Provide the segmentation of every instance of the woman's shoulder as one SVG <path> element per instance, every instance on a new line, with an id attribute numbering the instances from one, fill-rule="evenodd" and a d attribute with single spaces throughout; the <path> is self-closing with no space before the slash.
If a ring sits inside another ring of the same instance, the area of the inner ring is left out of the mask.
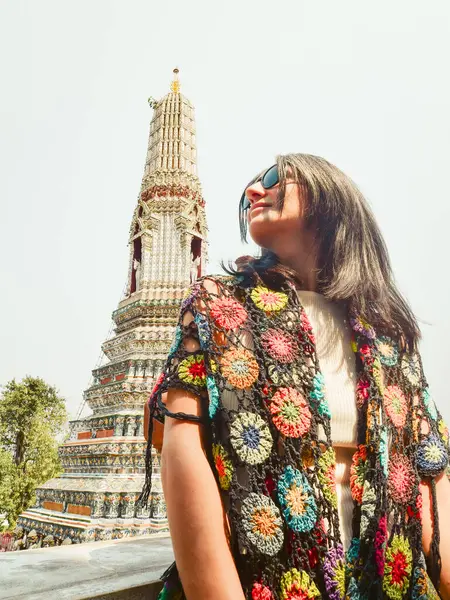
<path id="1" fill-rule="evenodd" d="M 197 290 L 212 294 L 219 295 L 232 293 L 235 290 L 243 286 L 243 278 L 238 275 L 234 276 L 235 275 L 209 274 L 211 275 L 206 275 L 198 279 L 195 283 L 191 285 L 191 289 Z"/>
<path id="2" fill-rule="evenodd" d="M 246 296 L 251 295 L 254 300 L 253 294 L 267 294 L 275 294 L 277 297 L 282 295 L 287 301 L 289 289 L 293 287 L 287 281 L 283 287 L 264 282 L 260 277 L 250 277 L 245 274 L 236 273 L 235 275 L 230 274 L 224 275 L 219 274 L 205 275 L 194 282 L 189 289 L 191 296 L 195 297 L 209 298 L 214 297 L 233 296 L 242 302 Z"/>

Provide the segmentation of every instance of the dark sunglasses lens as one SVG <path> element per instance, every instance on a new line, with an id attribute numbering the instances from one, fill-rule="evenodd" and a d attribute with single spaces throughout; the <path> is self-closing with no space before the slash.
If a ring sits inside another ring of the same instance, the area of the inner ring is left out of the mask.
<path id="1" fill-rule="evenodd" d="M 264 189 L 268 189 L 273 187 L 279 183 L 279 178 L 277 165 L 272 166 L 264 175 L 261 182 Z"/>
<path id="2" fill-rule="evenodd" d="M 248 210 L 250 207 L 250 202 L 245 192 L 244 193 L 241 198 L 241 209 L 244 211 Z"/>

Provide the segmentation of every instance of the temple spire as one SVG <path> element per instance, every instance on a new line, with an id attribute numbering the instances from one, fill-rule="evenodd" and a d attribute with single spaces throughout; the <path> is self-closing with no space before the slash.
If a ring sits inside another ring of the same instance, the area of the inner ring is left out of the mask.
<path id="1" fill-rule="evenodd" d="M 179 72 L 179 70 L 180 69 L 176 68 L 173 70 L 174 76 L 174 78 L 171 84 L 171 91 L 174 93 L 179 93 L 180 91 L 180 85 L 178 76 Z"/>
<path id="2" fill-rule="evenodd" d="M 159 454 L 152 450 L 153 472 L 150 506 L 146 509 L 136 503 L 144 483 L 145 453 L 143 407 L 158 380 L 175 335 L 180 307 L 186 288 L 205 273 L 208 246 L 205 208 L 200 181 L 196 174 L 196 151 L 194 106 L 179 90 L 178 69 L 175 69 L 171 90 L 162 99 L 149 98 L 152 113 L 144 175 L 130 230 L 128 281 L 125 296 L 113 314 L 114 332 L 101 346 L 107 360 L 93 370 L 93 382 L 84 395 L 92 414 L 71 422 L 70 438 L 59 448 L 64 473 L 42 485 L 36 492 L 37 503 L 19 516 L 19 525 L 28 532 L 34 528 L 40 539 L 50 533 L 59 541 L 69 537 L 71 543 L 139 535 L 168 529 L 159 471 Z"/>
<path id="3" fill-rule="evenodd" d="M 198 181 L 196 177 L 197 163 L 196 138 L 194 108 L 190 101 L 180 92 L 179 69 L 175 68 L 173 72 L 174 78 L 170 86 L 170 91 L 161 100 L 149 99 L 149 104 L 154 110 L 151 122 L 147 155 L 142 184 L 142 192 L 154 184 L 154 177 L 163 173 L 172 177 L 176 175 L 186 174 L 189 178 L 187 185 L 201 193 Z"/>

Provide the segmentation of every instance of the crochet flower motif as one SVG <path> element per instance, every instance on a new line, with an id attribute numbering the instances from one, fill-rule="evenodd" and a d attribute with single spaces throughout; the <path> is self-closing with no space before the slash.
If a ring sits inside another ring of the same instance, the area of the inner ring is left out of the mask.
<path id="1" fill-rule="evenodd" d="M 269 587 L 263 585 L 260 583 L 254 583 L 252 590 L 252 600 L 273 600 L 273 595 Z"/>
<path id="2" fill-rule="evenodd" d="M 178 350 L 180 346 L 182 339 L 183 336 L 181 327 L 178 324 L 177 326 L 174 334 L 174 338 L 171 346 L 169 352 L 169 357 L 172 357 Z"/>
<path id="3" fill-rule="evenodd" d="M 438 423 L 438 430 L 445 444 L 448 444 L 449 440 L 449 432 L 448 428 L 445 423 L 441 418 Z"/>
<path id="4" fill-rule="evenodd" d="M 303 309 L 300 314 L 300 319 L 302 328 L 304 331 L 309 333 L 313 331 L 312 326 L 306 313 Z"/>
<path id="5" fill-rule="evenodd" d="M 352 573 L 360 555 L 360 549 L 361 543 L 359 538 L 353 537 L 351 540 L 349 547 L 345 555 L 346 569 L 348 577 Z"/>
<path id="6" fill-rule="evenodd" d="M 194 321 L 197 326 L 198 335 L 201 349 L 205 350 L 209 347 L 211 338 L 211 333 L 208 321 L 204 315 L 199 313 L 194 316 Z"/>
<path id="7" fill-rule="evenodd" d="M 298 438 L 305 434 L 309 429 L 311 421 L 311 414 L 305 398 L 299 392 L 293 388 L 279 388 L 277 392 L 273 395 L 269 408 L 273 416 L 273 421 L 278 430 L 288 437 Z"/>
<path id="8" fill-rule="evenodd" d="M 378 351 L 381 363 L 387 366 L 396 366 L 398 359 L 398 349 L 396 344 L 391 338 L 384 336 L 375 339 L 375 345 Z"/>
<path id="9" fill-rule="evenodd" d="M 251 298 L 257 307 L 267 313 L 277 312 L 285 308 L 288 301 L 288 297 L 286 293 L 273 291 L 263 286 L 256 286 L 251 292 Z"/>
<path id="10" fill-rule="evenodd" d="M 239 389 L 245 389 L 250 387 L 257 379 L 259 372 L 259 368 L 254 356 L 250 351 L 242 348 L 234 348 L 225 352 L 221 358 L 222 372 L 223 376 L 235 387 Z"/>
<path id="11" fill-rule="evenodd" d="M 300 316 L 301 328 L 299 334 L 300 339 L 303 341 L 304 345 L 304 351 L 308 353 L 308 354 L 312 354 L 314 346 L 316 342 L 315 336 L 313 332 L 312 326 L 306 313 L 305 310 L 301 310 Z M 306 336 L 306 345 L 304 342 Z"/>
<path id="12" fill-rule="evenodd" d="M 387 387 L 386 386 L 384 397 L 385 410 L 395 427 L 402 428 L 406 424 L 407 410 L 407 402 L 403 391 L 397 385 L 392 385 Z"/>
<path id="13" fill-rule="evenodd" d="M 371 364 L 373 361 L 372 349 L 370 345 L 368 344 L 364 344 L 360 346 L 358 351 L 359 351 L 359 355 L 361 359 L 364 363 Z"/>
<path id="14" fill-rule="evenodd" d="M 324 496 L 335 509 L 337 506 L 336 483 L 336 462 L 335 453 L 332 447 L 330 447 L 323 453 L 322 453 L 318 461 L 318 479 L 322 486 L 322 491 Z"/>
<path id="15" fill-rule="evenodd" d="M 361 594 L 357 583 L 354 577 L 351 577 L 348 584 L 347 591 L 347 599 L 350 600 L 367 600 L 367 596 Z"/>
<path id="16" fill-rule="evenodd" d="M 378 454 L 380 463 L 382 467 L 385 477 L 389 476 L 388 475 L 388 460 L 389 456 L 388 439 L 388 433 L 386 427 L 383 427 L 380 432 L 379 445 L 379 449 Z"/>
<path id="17" fill-rule="evenodd" d="M 362 504 L 362 496 L 367 467 L 367 453 L 365 445 L 360 445 L 352 458 L 352 464 L 350 470 L 350 485 L 352 497 L 358 504 Z"/>
<path id="18" fill-rule="evenodd" d="M 359 333 L 363 335 L 369 339 L 372 340 L 376 338 L 376 334 L 374 328 L 366 321 L 360 316 L 355 316 L 350 319 L 350 324 L 355 332 Z"/>
<path id="19" fill-rule="evenodd" d="M 312 400 L 318 402 L 318 408 L 317 408 L 319 415 L 324 416 L 331 418 L 331 412 L 327 401 L 325 395 L 325 381 L 322 373 L 318 373 L 314 376 L 313 383 L 313 387 L 309 395 Z"/>
<path id="20" fill-rule="evenodd" d="M 342 600 L 345 596 L 345 578 L 346 574 L 343 545 L 339 544 L 337 546 L 328 551 L 324 561 L 324 566 L 323 566 L 325 586 L 329 596 L 330 600 Z"/>
<path id="21" fill-rule="evenodd" d="M 380 519 L 378 524 L 378 528 L 375 537 L 375 560 L 377 567 L 378 576 L 383 577 L 384 573 L 385 563 L 385 555 L 387 543 L 387 518 L 384 514 Z"/>
<path id="22" fill-rule="evenodd" d="M 315 464 L 315 459 L 313 451 L 312 446 L 303 444 L 302 447 L 301 454 L 302 464 L 304 468 L 304 469 L 313 468 Z"/>
<path id="23" fill-rule="evenodd" d="M 281 368 L 279 363 L 268 361 L 267 368 L 268 378 L 277 386 L 289 387 L 293 385 L 300 386 L 303 380 L 302 373 L 305 373 L 306 369 L 298 368 L 296 364 L 291 364 L 288 369 Z"/>
<path id="24" fill-rule="evenodd" d="M 388 490 L 391 497 L 394 501 L 400 504 L 405 504 L 410 501 L 413 491 L 415 480 L 415 474 L 409 458 L 402 454 L 394 454 L 389 461 Z"/>
<path id="25" fill-rule="evenodd" d="M 420 475 L 424 477 L 434 477 L 444 471 L 448 463 L 448 455 L 447 450 L 440 438 L 433 434 L 429 434 L 420 444 L 417 450 L 417 465 Z"/>
<path id="26" fill-rule="evenodd" d="M 414 571 L 414 586 L 412 592 L 412 600 L 439 600 L 439 596 L 428 575 L 424 567 L 416 567 Z"/>
<path id="27" fill-rule="evenodd" d="M 274 359 L 284 364 L 291 363 L 295 359 L 298 354 L 296 343 L 293 337 L 279 329 L 269 329 L 261 335 L 261 343 L 266 352 Z"/>
<path id="28" fill-rule="evenodd" d="M 401 600 L 407 591 L 409 586 L 409 581 L 412 570 L 412 553 L 410 545 L 407 539 L 401 535 L 395 534 L 390 545 L 386 553 L 385 571 L 383 579 L 383 590 L 391 600 Z"/>
<path id="29" fill-rule="evenodd" d="M 197 297 L 199 293 L 200 289 L 198 284 L 194 284 L 192 287 L 188 287 L 184 293 L 181 305 L 181 310 L 182 312 L 187 308 L 192 305 L 194 301 Z"/>
<path id="30" fill-rule="evenodd" d="M 280 584 L 280 596 L 281 600 L 311 600 L 321 595 L 315 583 L 305 571 L 299 571 L 294 568 L 282 574 Z"/>
<path id="31" fill-rule="evenodd" d="M 435 421 L 437 420 L 438 416 L 437 410 L 433 399 L 431 395 L 428 387 L 426 387 L 423 391 L 422 396 L 423 402 L 426 409 L 430 417 Z"/>
<path id="32" fill-rule="evenodd" d="M 376 426 L 378 422 L 379 416 L 379 411 L 377 402 L 371 399 L 368 404 L 367 409 L 366 424 L 367 431 L 372 431 Z M 366 438 L 367 440 L 367 435 Z"/>
<path id="33" fill-rule="evenodd" d="M 214 377 L 210 375 L 207 375 L 206 382 L 206 386 L 208 391 L 209 401 L 209 409 L 208 407 L 209 417 L 212 419 L 216 413 L 219 407 L 220 399 L 220 395 Z"/>
<path id="34" fill-rule="evenodd" d="M 383 371 L 380 360 L 378 357 L 374 360 L 372 369 L 373 377 L 378 389 L 379 393 L 383 397 L 385 393 L 384 381 L 383 376 Z"/>
<path id="35" fill-rule="evenodd" d="M 266 460 L 269 456 L 271 452 L 273 441 L 269 428 L 264 421 L 258 414 L 246 412 L 242 412 L 236 416 L 230 427 L 230 441 L 236 453 L 242 461 L 252 465 L 258 464 Z"/>
<path id="36" fill-rule="evenodd" d="M 192 296 L 194 291 L 198 291 L 198 284 L 194 284 L 193 286 L 189 286 L 186 288 L 184 290 L 182 294 L 182 300 L 185 300 Z"/>
<path id="37" fill-rule="evenodd" d="M 162 384 L 165 378 L 165 374 L 163 373 L 161 373 L 158 378 L 150 395 L 150 399 L 158 391 Z"/>
<path id="38" fill-rule="evenodd" d="M 183 589 L 182 591 L 181 586 L 178 582 L 170 581 L 170 580 L 165 582 L 162 590 L 158 598 L 161 600 L 182 600 L 183 595 Z"/>
<path id="39" fill-rule="evenodd" d="M 248 539 L 261 553 L 273 556 L 281 549 L 284 539 L 282 528 L 282 521 L 279 510 L 272 500 L 268 496 L 252 493 L 243 501 L 241 513 L 242 515 L 242 524 Z"/>
<path id="40" fill-rule="evenodd" d="M 364 539 L 374 516 L 376 504 L 376 495 L 375 491 L 371 486 L 368 481 L 364 482 L 362 497 L 361 508 L 361 512 L 360 533 L 361 539 Z"/>
<path id="41" fill-rule="evenodd" d="M 356 391 L 356 402 L 359 409 L 362 409 L 369 397 L 370 385 L 369 381 L 365 379 L 360 379 L 357 384 Z"/>
<path id="42" fill-rule="evenodd" d="M 291 529 L 297 532 L 305 532 L 309 531 L 314 527 L 317 517 L 317 506 L 310 486 L 305 476 L 288 464 L 280 478 L 277 485 L 278 493 L 278 498 L 287 523 Z"/>
<path id="43" fill-rule="evenodd" d="M 419 492 L 416 497 L 415 501 L 415 505 L 411 505 L 411 504 L 407 506 L 407 514 L 410 519 L 416 519 L 420 521 L 422 519 L 422 515 L 423 501 L 422 494 Z"/>
<path id="44" fill-rule="evenodd" d="M 181 361 L 178 367 L 178 372 L 179 378 L 187 383 L 200 387 L 206 387 L 206 369 L 204 359 L 202 354 L 194 354 Z"/>
<path id="45" fill-rule="evenodd" d="M 246 309 L 238 301 L 231 297 L 222 297 L 216 299 L 211 303 L 210 310 L 210 315 L 218 326 L 224 329 L 233 330 L 242 325 L 246 320 L 248 315 Z"/>
<path id="46" fill-rule="evenodd" d="M 417 353 L 410 354 L 404 354 L 401 361 L 401 368 L 404 375 L 412 386 L 416 388 L 419 384 L 421 379 L 421 372 L 420 361 Z"/>
<path id="47" fill-rule="evenodd" d="M 212 451 L 215 465 L 219 478 L 219 482 L 222 489 L 227 490 L 230 488 L 232 478 L 233 470 L 233 466 L 228 454 L 222 445 L 218 444 L 212 444 Z"/>

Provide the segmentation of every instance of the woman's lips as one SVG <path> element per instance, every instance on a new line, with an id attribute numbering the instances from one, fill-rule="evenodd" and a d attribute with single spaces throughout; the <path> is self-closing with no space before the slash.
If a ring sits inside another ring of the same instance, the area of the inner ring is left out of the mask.
<path id="1" fill-rule="evenodd" d="M 256 203 L 252 205 L 250 210 L 250 214 L 254 212 L 255 210 L 259 208 L 263 208 L 270 207 L 271 205 L 267 203 L 263 202 L 256 202 Z"/>

